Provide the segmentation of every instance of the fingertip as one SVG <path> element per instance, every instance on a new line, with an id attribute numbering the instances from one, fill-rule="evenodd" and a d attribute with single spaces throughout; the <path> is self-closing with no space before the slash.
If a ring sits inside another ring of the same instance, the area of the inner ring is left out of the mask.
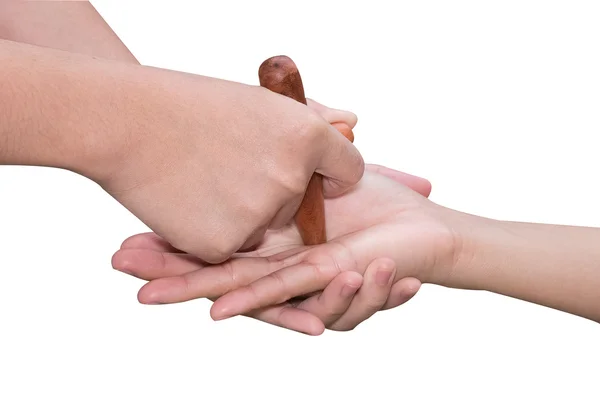
<path id="1" fill-rule="evenodd" d="M 404 304 L 413 298 L 417 294 L 420 289 L 422 285 L 421 281 L 416 278 L 411 277 L 407 277 L 401 279 L 392 286 L 388 299 L 382 308 L 382 310 L 386 310 L 394 308 Z"/>
<path id="2" fill-rule="evenodd" d="M 385 273 L 390 275 L 396 271 L 396 267 L 394 259 L 384 257 L 373 260 L 369 267 L 375 270 L 376 274 Z"/>
<path id="3" fill-rule="evenodd" d="M 113 269 L 126 274 L 130 275 L 135 276 L 135 266 L 134 255 L 130 249 L 122 249 L 115 252 L 111 258 L 111 264 Z"/>
<path id="4" fill-rule="evenodd" d="M 344 134 L 344 136 L 352 142 L 354 137 L 352 132 L 352 140 L 342 131 L 351 130 L 357 125 L 358 121 L 358 116 L 354 113 L 349 111 L 343 110 L 331 110 L 331 114 L 327 120 L 337 129 Z"/>
<path id="5" fill-rule="evenodd" d="M 358 123 L 358 116 L 354 113 L 349 111 L 345 111 L 347 117 L 345 120 L 345 121 L 348 125 L 350 129 L 354 129 Z"/>
<path id="6" fill-rule="evenodd" d="M 351 330 L 370 317 L 384 306 L 391 292 L 396 273 L 396 269 L 394 260 L 389 258 L 377 258 L 369 263 L 365 272 L 364 282 L 358 294 L 354 296 L 350 305 L 344 313 L 334 322 L 329 327 L 336 330 Z"/>
<path id="7" fill-rule="evenodd" d="M 154 305 L 161 304 L 159 300 L 159 294 L 156 290 L 152 290 L 152 282 L 148 282 L 138 291 L 137 298 L 138 302 L 145 305 Z"/>
<path id="8" fill-rule="evenodd" d="M 354 296 L 359 290 L 363 283 L 363 278 L 359 273 L 353 272 L 348 274 L 348 276 L 344 277 L 342 283 L 342 287 L 340 291 L 342 298 L 348 299 Z"/>
<path id="9" fill-rule="evenodd" d="M 419 291 L 422 285 L 421 281 L 416 278 L 410 277 L 403 279 L 406 290 L 409 293 L 413 293 L 413 296 Z"/>
<path id="10" fill-rule="evenodd" d="M 279 315 L 279 325 L 288 329 L 311 336 L 320 336 L 325 330 L 325 324 L 317 317 L 308 312 L 291 307 L 284 307 Z"/>
<path id="11" fill-rule="evenodd" d="M 317 319 L 312 325 L 305 333 L 311 336 L 318 336 L 322 335 L 325 331 L 325 327 L 323 323 L 319 320 Z"/>
<path id="12" fill-rule="evenodd" d="M 357 172 L 361 171 L 360 166 L 355 174 L 351 179 L 344 181 L 326 176 L 323 176 L 323 196 L 328 199 L 340 196 L 349 191 L 361 180 L 364 173 L 364 167 L 361 173 Z"/>
<path id="13" fill-rule="evenodd" d="M 150 250 L 135 248 L 124 248 L 126 249 L 121 249 L 114 253 L 111 259 L 111 266 L 116 270 L 142 279 L 149 280 L 149 272 L 161 261 L 158 261 L 156 256 L 161 253 Z"/>
<path id="14" fill-rule="evenodd" d="M 149 236 L 153 233 L 147 232 L 145 233 L 140 233 L 132 236 L 124 240 L 121 245 L 120 249 L 135 248 L 143 247 L 147 245 L 151 240 Z"/>
<path id="15" fill-rule="evenodd" d="M 358 122 L 358 118 L 356 114 L 350 111 L 332 108 L 326 106 L 310 98 L 307 98 L 307 106 L 318 113 L 321 117 L 331 124 L 339 123 L 343 123 L 347 125 L 352 129 L 356 126 Z"/>
<path id="16" fill-rule="evenodd" d="M 119 250 L 113 254 L 111 258 L 111 264 L 113 269 L 123 272 L 126 268 L 129 262 L 129 261 L 124 255 L 122 250 Z"/>
<path id="17" fill-rule="evenodd" d="M 226 303 L 223 304 L 222 297 L 215 301 L 211 307 L 209 312 L 211 318 L 215 321 L 219 321 L 228 318 L 232 316 L 229 308 Z"/>
<path id="18" fill-rule="evenodd" d="M 395 261 L 392 259 L 388 257 L 380 257 L 373 261 L 372 264 L 377 266 L 380 269 L 392 270 L 395 269 Z"/>
<path id="19" fill-rule="evenodd" d="M 429 197 L 431 193 L 432 189 L 432 185 L 430 181 L 424 178 L 419 178 L 422 179 L 422 187 L 421 191 L 418 191 L 425 197 Z"/>
<path id="20" fill-rule="evenodd" d="M 365 171 L 365 161 L 357 148 L 336 129 L 332 125 L 328 125 L 328 139 L 326 142 L 326 147 L 316 172 L 323 175 L 323 192 L 325 197 L 336 197 L 346 192 L 361 180 Z"/>
<path id="21" fill-rule="evenodd" d="M 357 272 L 353 271 L 346 271 L 337 276 L 341 278 L 340 279 L 344 285 L 358 288 L 362 285 L 363 281 L 363 276 Z"/>
<path id="22" fill-rule="evenodd" d="M 394 259 L 383 257 L 374 260 L 368 265 L 365 274 L 369 286 L 377 293 L 381 293 L 381 289 L 386 289 L 385 291 L 389 292 L 396 275 L 396 265 Z M 370 286 L 374 284 L 376 286 Z"/>
<path id="23" fill-rule="evenodd" d="M 327 177 L 323 177 L 323 196 L 326 198 L 330 198 L 337 197 L 342 195 L 349 190 L 351 186 L 344 183 L 341 184 L 340 182 L 334 179 Z"/>

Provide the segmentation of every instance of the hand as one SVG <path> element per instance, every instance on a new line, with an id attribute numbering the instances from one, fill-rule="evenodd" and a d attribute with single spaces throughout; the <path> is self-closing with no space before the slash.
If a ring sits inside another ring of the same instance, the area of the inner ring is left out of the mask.
<path id="1" fill-rule="evenodd" d="M 261 258 L 236 258 L 223 267 L 232 273 L 240 288 L 235 289 L 216 300 L 211 309 L 211 315 L 218 320 L 275 306 L 296 297 L 322 290 L 341 273 L 352 271 L 363 274 L 372 261 L 386 257 L 388 266 L 395 266 L 395 272 L 388 278 L 395 283 L 406 277 L 414 277 L 423 282 L 441 282 L 444 274 L 450 273 L 454 257 L 455 240 L 449 219 L 454 215 L 415 192 L 386 177 L 368 171 L 356 188 L 342 197 L 330 200 L 326 205 L 328 221 L 349 221 L 342 225 L 332 224 L 330 236 L 335 239 L 325 244 L 306 248 L 284 249 L 276 254 L 268 253 Z M 261 268 L 268 275 L 258 280 L 250 282 L 245 278 L 245 270 Z M 188 279 L 188 291 L 207 290 L 205 281 Z M 169 295 L 179 296 L 184 290 L 178 293 Z M 343 230 L 337 230 L 343 225 Z"/>
<path id="2" fill-rule="evenodd" d="M 271 272 L 259 265 L 241 269 L 235 260 L 218 266 L 205 267 L 194 258 L 183 254 L 173 254 L 174 249 L 154 234 L 141 234 L 125 241 L 120 251 L 113 257 L 113 266 L 117 269 L 146 280 L 154 280 L 141 289 L 138 297 L 142 303 L 171 303 L 202 297 L 216 298 L 228 291 L 255 280 Z M 336 330 L 352 329 L 380 309 L 394 308 L 409 299 L 419 290 L 420 282 L 413 278 L 400 279 L 392 286 L 392 278 L 382 285 L 379 283 L 382 273 L 392 273 L 389 260 L 381 259 L 373 262 L 364 274 L 364 285 L 361 274 L 349 271 L 338 275 L 322 293 L 299 303 L 285 304 L 260 310 L 248 315 L 276 325 L 311 334 L 320 334 L 325 327 Z M 378 192 L 359 191 L 326 202 L 328 236 L 341 235 L 355 228 L 353 221 L 343 217 L 358 201 L 370 209 L 384 205 L 387 197 Z M 241 257 L 266 256 L 290 249 L 303 249 L 302 242 L 295 227 L 289 227 L 275 232 L 269 232 L 258 249 L 250 253 L 235 255 Z M 367 166 L 368 170 L 386 175 L 419 191 L 424 196 L 428 197 L 431 187 L 426 180 L 377 166 Z M 337 205 L 330 207 L 329 203 L 336 201 Z"/>
<path id="3" fill-rule="evenodd" d="M 111 169 L 112 173 L 96 179 L 104 188 L 152 229 L 175 247 L 211 263 L 221 262 L 239 250 L 247 249 L 261 240 L 267 229 L 279 229 L 291 220 L 299 206 L 310 178 L 314 172 L 324 175 L 324 196 L 337 196 L 359 181 L 364 171 L 363 161 L 357 149 L 317 113 L 304 105 L 262 88 L 197 76 L 153 69 L 140 69 L 144 86 L 131 88 L 132 84 L 121 88 L 129 102 L 122 107 L 115 106 L 115 115 L 107 116 L 108 130 L 126 122 L 126 144 L 123 156 Z"/>
<path id="4" fill-rule="evenodd" d="M 420 282 L 414 278 L 406 278 L 393 283 L 391 279 L 381 283 L 380 275 L 395 272 L 389 260 L 382 258 L 371 263 L 363 276 L 355 272 L 342 272 L 321 292 L 301 301 L 291 301 L 272 307 L 267 307 L 244 315 L 280 327 L 312 335 L 320 335 L 326 329 L 344 331 L 353 329 L 378 311 L 390 309 L 403 304 L 414 296 L 420 288 Z M 181 302 L 204 296 L 193 294 L 198 292 L 199 282 L 190 282 L 202 279 L 217 279 L 214 284 L 218 285 L 218 289 L 203 289 L 215 293 L 238 287 L 229 270 L 217 265 L 206 265 L 193 256 L 178 252 L 165 241 L 153 233 L 146 233 L 133 236 L 124 241 L 122 247 L 113 257 L 114 268 L 128 274 L 151 282 L 142 289 L 138 296 L 141 303 L 150 304 L 163 304 Z M 265 275 L 262 269 L 246 271 L 245 280 L 258 279 Z M 186 294 L 184 287 L 189 282 L 195 287 Z M 182 292 L 180 300 L 173 300 L 176 291 Z M 209 298 L 214 301 L 219 297 L 215 295 Z M 238 268 L 233 265 L 233 272 Z"/>
<path id="5" fill-rule="evenodd" d="M 268 228 L 278 229 L 291 220 L 302 200 L 309 181 L 315 172 L 324 176 L 323 187 L 325 196 L 339 195 L 359 181 L 364 171 L 364 162 L 356 148 L 316 112 L 302 104 L 261 87 L 137 65 L 0 40 L 0 62 L 12 113 L 2 120 L 0 143 L 10 143 L 0 147 L 0 164 L 45 166 L 70 170 L 94 180 L 154 231 L 178 248 L 212 263 L 223 261 L 238 250 L 247 248 L 258 242 Z"/>

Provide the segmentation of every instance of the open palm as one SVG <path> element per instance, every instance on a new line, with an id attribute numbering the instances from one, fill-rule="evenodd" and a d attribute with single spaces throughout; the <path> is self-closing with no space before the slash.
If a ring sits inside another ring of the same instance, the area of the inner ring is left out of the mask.
<path id="1" fill-rule="evenodd" d="M 217 265 L 207 265 L 192 256 L 179 252 L 159 237 L 151 233 L 134 236 L 124 242 L 120 251 L 115 254 L 113 261 L 115 268 L 150 281 L 140 291 L 138 297 L 140 302 L 148 304 L 162 304 L 186 301 L 198 298 L 216 299 L 231 291 L 252 283 L 284 267 L 293 259 L 302 260 L 314 259 L 326 266 L 341 251 L 337 239 L 378 227 L 393 214 L 400 212 L 398 197 L 402 192 L 408 192 L 419 198 L 429 195 L 430 187 L 428 181 L 379 166 L 370 165 L 364 178 L 351 192 L 337 198 L 326 200 L 325 206 L 328 238 L 333 241 L 327 246 L 304 247 L 296 226 L 291 225 L 276 231 L 269 231 L 262 242 L 252 251 L 237 254 L 227 262 Z M 374 288 L 378 270 L 382 268 L 394 273 L 395 269 L 389 265 L 389 260 L 374 258 L 368 261 L 373 266 L 368 269 L 339 271 L 326 284 L 315 289 L 316 294 L 302 301 L 288 302 L 284 301 L 244 314 L 276 325 L 312 334 L 319 334 L 325 327 L 342 330 L 351 329 L 374 312 L 402 304 L 415 294 L 421 282 L 408 276 L 391 281 L 386 290 L 370 291 L 377 293 L 376 298 L 361 299 L 361 292 L 368 284 Z M 342 300 L 338 294 L 348 285 L 358 291 L 354 299 Z M 407 185 L 420 193 L 415 193 L 397 182 Z"/>
<path id="2" fill-rule="evenodd" d="M 452 234 L 443 222 L 443 209 L 408 188 L 380 175 L 367 173 L 352 193 L 328 203 L 332 210 L 327 216 L 335 233 L 327 244 L 309 247 L 299 247 L 260 258 L 232 260 L 230 266 L 231 270 L 242 271 L 254 264 L 269 274 L 262 278 L 224 295 L 215 301 L 210 313 L 214 319 L 221 319 L 249 312 L 285 302 L 295 297 L 322 290 L 340 274 L 347 272 L 365 273 L 372 261 L 393 255 L 390 261 L 395 268 L 396 275 L 389 278 L 399 283 L 406 277 L 427 278 L 436 265 L 447 260 L 453 248 Z"/>

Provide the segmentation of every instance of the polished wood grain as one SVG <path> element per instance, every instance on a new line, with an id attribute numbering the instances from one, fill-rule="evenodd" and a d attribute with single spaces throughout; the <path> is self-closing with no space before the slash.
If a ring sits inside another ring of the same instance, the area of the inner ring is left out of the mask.
<path id="1" fill-rule="evenodd" d="M 295 216 L 295 220 L 305 245 L 315 245 L 327 242 L 325 218 L 323 188 L 323 178 L 320 174 L 314 173 L 308 184 L 304 198 Z M 306 105 L 307 103 L 300 73 L 295 63 L 288 56 L 275 56 L 264 61 L 259 68 L 259 81 L 261 86 L 279 94 L 286 96 Z M 331 124 L 350 141 L 354 142 L 354 135 L 351 128 L 346 124 L 340 122 Z"/>

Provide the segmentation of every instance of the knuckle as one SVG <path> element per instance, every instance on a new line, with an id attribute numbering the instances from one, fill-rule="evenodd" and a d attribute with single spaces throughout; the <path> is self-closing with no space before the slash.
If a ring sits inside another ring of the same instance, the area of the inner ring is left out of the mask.
<path id="1" fill-rule="evenodd" d="M 159 269 L 162 270 L 166 270 L 167 268 L 167 260 L 164 252 L 158 252 L 158 256 L 159 260 L 158 259 Z"/>
<path id="2" fill-rule="evenodd" d="M 276 271 L 266 277 L 272 282 L 272 287 L 277 288 L 273 293 L 273 298 L 267 298 L 264 296 L 259 296 L 259 293 L 255 293 L 257 297 L 260 301 L 262 306 L 266 306 L 272 304 L 278 304 L 283 303 L 293 297 L 293 295 L 287 285 L 280 272 L 281 271 Z"/>
<path id="3" fill-rule="evenodd" d="M 310 179 L 304 171 L 299 169 L 296 169 L 280 175 L 279 180 L 281 186 L 283 187 L 287 194 L 291 194 L 293 196 L 298 195 L 304 193 L 307 187 L 309 179 Z M 287 198 L 286 202 L 290 200 Z"/>
<path id="4" fill-rule="evenodd" d="M 264 300 L 257 290 L 256 286 L 254 284 L 250 284 L 250 285 L 244 287 L 243 290 L 245 292 L 251 297 L 255 300 L 254 301 L 259 305 L 255 308 L 260 308 L 264 305 Z"/>
<path id="5" fill-rule="evenodd" d="M 231 283 L 230 288 L 230 290 L 237 288 L 239 286 L 238 281 L 239 283 L 239 277 L 235 268 L 232 262 L 226 262 L 222 266 L 224 270 L 229 278 Z"/>
<path id="6" fill-rule="evenodd" d="M 328 129 L 326 121 L 316 112 L 312 111 L 307 113 L 304 119 L 299 123 L 296 135 L 297 139 L 305 143 L 313 144 L 315 140 L 323 139 L 324 135 L 324 131 Z"/>
<path id="7" fill-rule="evenodd" d="M 185 274 L 180 277 L 181 279 L 181 293 L 185 296 L 191 296 L 193 293 L 193 285 L 190 276 L 186 274 Z"/>
<path id="8" fill-rule="evenodd" d="M 281 163 L 279 169 L 270 171 L 270 178 L 271 184 L 276 189 L 277 197 L 271 195 L 267 198 L 265 198 L 265 202 L 272 206 L 277 206 L 277 208 L 282 207 L 290 201 L 294 197 L 303 194 L 306 190 L 309 181 L 315 169 L 310 165 L 310 161 L 300 156 L 292 162 L 286 161 Z M 270 207 L 269 212 L 276 208 Z"/>
<path id="9" fill-rule="evenodd" d="M 218 264 L 223 262 L 227 260 L 231 255 L 235 253 L 239 247 L 235 241 L 228 240 L 226 239 L 227 235 L 223 235 L 223 238 L 219 239 L 213 241 L 211 247 L 205 251 L 203 257 L 206 262 L 213 264 Z"/>
<path id="10" fill-rule="evenodd" d="M 294 124 L 290 125 L 290 129 L 286 135 L 286 140 L 292 151 L 298 154 L 315 154 L 319 155 L 324 149 L 328 139 L 329 124 L 315 112 L 309 112 Z"/>
<path id="11" fill-rule="evenodd" d="M 270 200 L 265 196 L 261 194 L 256 194 L 258 195 L 249 196 L 240 204 L 243 204 L 244 214 L 243 218 L 248 226 L 254 226 L 263 221 L 268 213 Z M 243 231 L 249 235 L 251 229 L 244 228 Z"/>
<path id="12" fill-rule="evenodd" d="M 310 263 L 311 272 L 313 276 L 313 281 L 317 282 L 326 281 L 329 283 L 332 280 L 342 271 L 333 259 L 331 263 L 324 262 L 326 263 L 316 262 Z"/>

